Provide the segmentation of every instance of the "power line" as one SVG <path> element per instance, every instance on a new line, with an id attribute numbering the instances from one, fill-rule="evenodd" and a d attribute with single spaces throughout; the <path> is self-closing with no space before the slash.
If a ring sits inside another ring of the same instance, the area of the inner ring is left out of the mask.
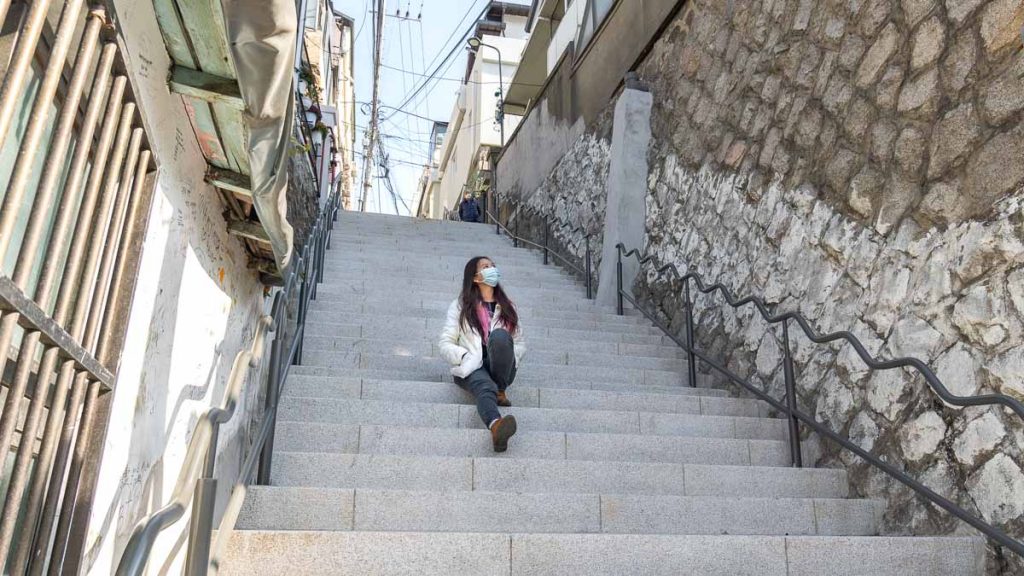
<path id="1" fill-rule="evenodd" d="M 465 84 L 494 85 L 503 83 L 500 81 L 490 81 L 484 82 L 473 80 L 465 80 L 461 78 L 449 77 L 434 77 L 433 80 L 438 81 L 450 81 Z M 428 76 L 424 74 L 420 74 L 413 71 L 401 69 L 397 67 L 382 64 L 382 67 L 388 69 L 423 78 L 428 78 Z M 543 84 L 516 83 L 524 86 L 535 87 L 542 87 Z"/>
<path id="2" fill-rule="evenodd" d="M 379 129 L 379 112 L 380 68 L 382 57 L 383 33 L 385 19 L 384 14 L 386 0 L 376 0 L 374 48 L 374 65 L 373 82 L 372 111 L 369 126 L 369 134 L 366 149 L 367 154 L 364 165 L 364 175 L 363 192 L 360 211 L 366 211 L 366 197 L 372 183 L 367 181 L 372 165 L 371 156 L 375 146 L 376 135 Z"/>
<path id="3" fill-rule="evenodd" d="M 451 59 L 454 54 L 458 53 L 462 44 L 471 32 L 472 28 L 470 26 L 462 35 L 445 57 L 412 93 L 407 96 L 397 108 L 402 109 L 406 106 L 429 84 L 431 79 L 437 76 L 442 66 Z M 474 2 L 467 11 L 448 39 L 442 46 L 442 51 L 455 36 L 459 28 L 471 12 L 476 3 Z M 477 17 L 473 22 L 479 21 L 486 13 L 490 5 L 487 3 Z"/>

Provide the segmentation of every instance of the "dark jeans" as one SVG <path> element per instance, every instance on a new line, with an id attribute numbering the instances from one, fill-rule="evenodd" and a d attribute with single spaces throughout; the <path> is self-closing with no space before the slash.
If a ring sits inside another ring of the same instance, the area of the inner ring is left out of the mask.
<path id="1" fill-rule="evenodd" d="M 490 333 L 484 352 L 484 365 L 465 378 L 455 378 L 455 383 L 472 394 L 476 398 L 478 412 L 485 426 L 501 417 L 497 404 L 497 392 L 506 390 L 514 381 L 516 373 L 513 339 L 505 329 L 497 329 Z"/>

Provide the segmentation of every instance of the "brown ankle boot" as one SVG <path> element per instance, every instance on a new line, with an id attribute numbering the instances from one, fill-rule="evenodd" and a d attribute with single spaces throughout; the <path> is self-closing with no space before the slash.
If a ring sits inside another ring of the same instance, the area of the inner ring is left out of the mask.
<path id="1" fill-rule="evenodd" d="M 517 424 L 514 416 L 509 415 L 495 421 L 490 429 L 493 443 L 494 451 L 499 453 L 507 451 L 508 441 L 516 432 L 517 428 Z"/>
<path id="2" fill-rule="evenodd" d="M 506 392 L 498 390 L 497 395 L 497 402 L 498 406 L 503 407 L 511 407 L 512 405 L 507 396 Z"/>

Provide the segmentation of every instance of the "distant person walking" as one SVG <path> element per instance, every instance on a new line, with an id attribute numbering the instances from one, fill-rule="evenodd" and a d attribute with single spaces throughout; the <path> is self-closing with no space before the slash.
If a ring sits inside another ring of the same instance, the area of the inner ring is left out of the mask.
<path id="1" fill-rule="evenodd" d="M 497 406 L 511 407 L 505 391 L 513 382 L 524 351 L 522 329 L 516 309 L 500 285 L 500 272 L 488 257 L 473 257 L 465 266 L 461 295 L 449 306 L 446 324 L 441 335 L 439 344 L 440 354 L 449 364 L 456 383 L 474 395 L 480 417 L 490 431 L 495 452 L 506 452 L 509 438 L 515 434 L 517 426 L 514 416 L 502 416 Z"/>
<path id="2" fill-rule="evenodd" d="M 459 216 L 461 221 L 466 222 L 479 222 L 481 212 L 479 204 L 475 198 L 467 191 L 459 207 Z"/>

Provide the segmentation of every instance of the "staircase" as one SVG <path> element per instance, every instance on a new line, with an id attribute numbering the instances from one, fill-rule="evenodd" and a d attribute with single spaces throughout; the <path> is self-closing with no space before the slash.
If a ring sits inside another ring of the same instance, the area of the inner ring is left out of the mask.
<path id="1" fill-rule="evenodd" d="M 683 353 L 639 315 L 618 316 L 586 299 L 581 285 L 554 266 L 543 267 L 539 254 L 515 248 L 490 227 L 341 212 L 317 299 L 310 310 L 301 365 L 291 369 L 277 423 L 271 486 L 251 486 L 221 573 L 245 575 L 519 575 L 747 574 L 756 575 L 963 575 L 984 573 L 984 542 L 974 537 L 878 537 L 880 503 L 850 498 L 843 469 L 791 469 L 785 421 L 771 417 L 764 404 L 709 387 L 687 388 Z M 448 304 L 458 295 L 464 263 L 475 254 L 491 256 L 502 271 L 506 290 L 518 305 L 527 337 L 527 355 L 509 394 L 520 429 L 505 454 L 495 454 L 470 396 L 453 383 L 436 345 Z"/>

